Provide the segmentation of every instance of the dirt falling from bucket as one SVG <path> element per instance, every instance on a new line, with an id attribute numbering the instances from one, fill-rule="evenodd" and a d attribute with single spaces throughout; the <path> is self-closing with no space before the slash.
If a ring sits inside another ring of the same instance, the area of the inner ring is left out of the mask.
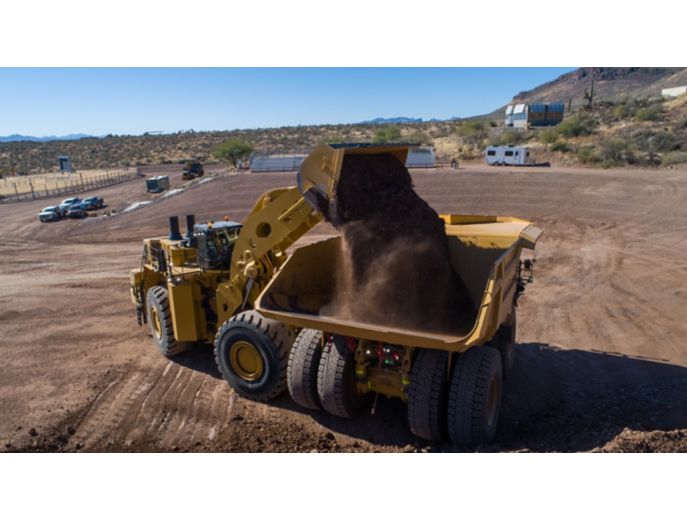
<path id="1" fill-rule="evenodd" d="M 431 207 L 415 193 L 410 175 L 404 165 L 390 154 L 354 155 L 345 157 L 337 190 L 335 224 L 342 233 L 336 290 L 332 302 L 322 309 L 321 314 L 344 319 L 433 332 L 460 333 L 472 315 L 472 307 L 466 288 L 450 266 L 448 242 L 443 221 Z"/>

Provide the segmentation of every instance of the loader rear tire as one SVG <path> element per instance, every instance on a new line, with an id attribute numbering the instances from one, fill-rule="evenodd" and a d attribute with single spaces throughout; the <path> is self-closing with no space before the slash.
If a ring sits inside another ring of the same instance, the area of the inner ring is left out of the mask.
<path id="1" fill-rule="evenodd" d="M 420 438 L 432 441 L 441 441 L 447 438 L 447 417 L 446 412 L 448 392 L 448 353 L 444 351 L 425 349 L 421 349 L 417 354 L 412 368 L 408 393 L 408 419 L 411 431 Z"/>
<path id="2" fill-rule="evenodd" d="M 167 289 L 162 286 L 155 286 L 148 290 L 146 297 L 147 320 L 150 332 L 157 347 L 164 357 L 172 357 L 186 351 L 192 347 L 193 343 L 184 342 L 180 342 L 175 339 Z"/>
<path id="3" fill-rule="evenodd" d="M 345 418 L 350 418 L 361 414 L 371 403 L 371 393 L 362 394 L 357 391 L 355 383 L 355 363 L 354 354 L 347 346 L 345 337 L 338 335 L 331 335 L 326 343 L 319 366 L 317 386 L 319 399 L 323 409 L 333 415 Z"/>
<path id="4" fill-rule="evenodd" d="M 294 402 L 306 408 L 320 411 L 321 407 L 317 390 L 317 383 L 320 360 L 322 355 L 322 331 L 306 328 L 299 333 L 290 351 L 287 368 L 287 384 L 289 392 Z"/>
<path id="5" fill-rule="evenodd" d="M 217 366 L 225 381 L 241 396 L 258 401 L 268 401 L 282 393 L 286 388 L 286 373 L 288 356 L 293 340 L 293 336 L 288 327 L 277 321 L 265 318 L 254 309 L 240 313 L 232 317 L 221 326 L 215 337 L 215 358 Z"/>
<path id="6" fill-rule="evenodd" d="M 449 387 L 448 410 L 448 430 L 450 439 L 454 444 L 469 447 L 489 443 L 493 438 L 496 431 L 501 402 L 502 386 L 502 371 L 500 354 L 492 347 L 473 347 L 457 357 Z"/>

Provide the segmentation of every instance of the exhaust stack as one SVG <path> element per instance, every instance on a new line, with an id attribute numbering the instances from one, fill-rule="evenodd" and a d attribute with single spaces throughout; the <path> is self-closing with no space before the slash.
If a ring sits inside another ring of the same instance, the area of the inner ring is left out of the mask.
<path id="1" fill-rule="evenodd" d="M 169 238 L 171 240 L 181 240 L 182 238 L 179 227 L 179 220 L 177 216 L 170 216 L 169 219 L 169 227 L 170 231 Z"/>
<path id="2" fill-rule="evenodd" d="M 190 214 L 186 215 L 186 221 L 187 231 L 186 238 L 188 239 L 192 238 L 193 234 L 193 230 L 195 223 L 195 215 L 193 214 Z"/>

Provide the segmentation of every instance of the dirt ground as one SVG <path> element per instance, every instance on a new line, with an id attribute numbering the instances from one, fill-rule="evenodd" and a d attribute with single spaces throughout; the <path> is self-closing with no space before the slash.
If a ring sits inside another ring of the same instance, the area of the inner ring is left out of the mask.
<path id="1" fill-rule="evenodd" d="M 199 347 L 171 361 L 160 357 L 145 330 L 137 325 L 128 290 L 128 270 L 140 264 L 141 238 L 166 234 L 166 217 L 194 212 L 198 221 L 210 218 L 243 218 L 262 191 L 294 183 L 294 175 L 285 173 L 224 175 L 172 196 L 147 195 L 143 178 L 91 193 L 102 195 L 114 215 L 41 225 L 35 217 L 46 201 L 0 205 L 0 451 L 357 451 L 453 451 L 454 446 L 417 441 L 409 432 L 403 403 L 381 397 L 373 415 L 347 420 L 299 409 L 286 395 L 267 405 L 238 398 L 216 372 L 210 347 Z M 510 215 L 534 220 L 545 232 L 538 248 L 535 284 L 529 286 L 519 305 L 515 371 L 507 381 L 497 441 L 481 451 L 687 451 L 687 285 L 687 172 L 624 170 L 518 169 L 469 166 L 462 169 L 413 172 L 418 193 L 440 212 Z M 173 190 L 181 185 L 180 166 L 162 166 L 143 170 L 147 174 L 170 172 Z M 300 242 L 306 243 L 333 232 L 322 224 Z M 154 201 L 128 213 L 121 210 L 141 201 Z"/>

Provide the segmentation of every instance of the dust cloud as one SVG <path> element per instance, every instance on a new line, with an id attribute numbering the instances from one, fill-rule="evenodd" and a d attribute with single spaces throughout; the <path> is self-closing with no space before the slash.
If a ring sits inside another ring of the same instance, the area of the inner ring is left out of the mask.
<path id="1" fill-rule="evenodd" d="M 456 333 L 463 329 L 473 310 L 466 288 L 449 264 L 449 249 L 443 219 L 414 191 L 409 171 L 397 158 L 386 154 L 345 156 L 336 195 L 335 215 L 330 220 L 342 233 L 341 246 L 335 291 L 331 301 L 319 314 L 350 320 L 431 332 Z"/>

